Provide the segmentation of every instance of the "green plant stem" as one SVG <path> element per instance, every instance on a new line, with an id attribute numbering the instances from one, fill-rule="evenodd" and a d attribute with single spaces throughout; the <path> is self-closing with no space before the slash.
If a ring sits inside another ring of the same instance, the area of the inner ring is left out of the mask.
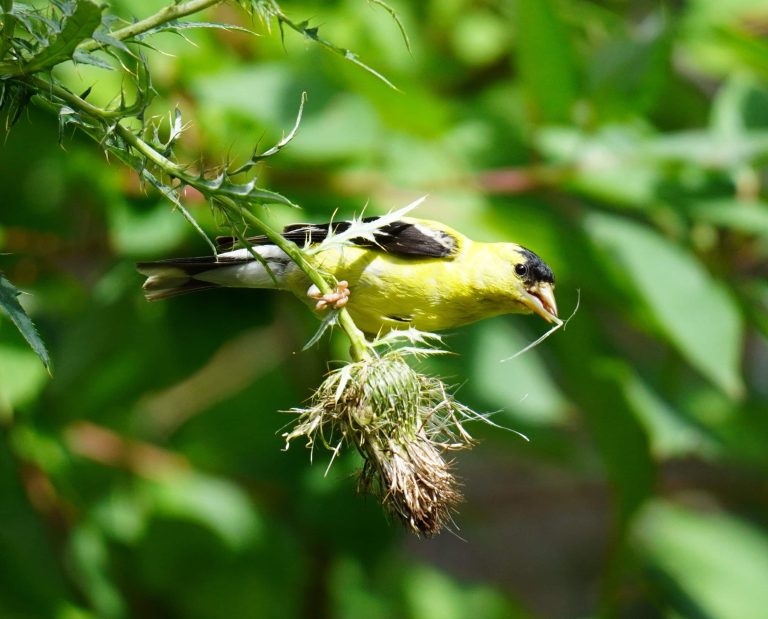
<path id="1" fill-rule="evenodd" d="M 229 198 L 214 195 L 203 185 L 198 183 L 183 172 L 179 166 L 166 158 L 128 129 L 118 123 L 115 128 L 116 132 L 128 143 L 166 173 L 181 179 L 185 183 L 193 187 L 210 199 L 215 199 L 218 204 L 229 211 L 232 215 L 244 218 L 256 228 L 265 234 L 272 242 L 289 256 L 294 262 L 320 290 L 324 294 L 331 293 L 333 289 L 320 272 L 307 261 L 300 249 L 296 244 L 288 240 L 249 210 L 237 204 Z M 342 308 L 339 312 L 339 324 L 350 339 L 353 358 L 358 361 L 369 357 L 369 347 L 362 332 L 356 326 L 348 311 Z"/>
<path id="2" fill-rule="evenodd" d="M 330 293 L 333 289 L 315 267 L 308 263 L 300 248 L 294 243 L 288 240 L 249 210 L 236 205 L 232 201 L 226 199 L 219 199 L 222 203 L 229 202 L 227 209 L 234 209 L 237 214 L 245 218 L 256 228 L 260 230 L 277 246 L 286 253 L 320 290 L 324 294 Z M 357 327 L 347 310 L 343 308 L 339 312 L 339 324 L 345 332 L 350 340 L 353 358 L 358 361 L 368 358 L 370 349 L 363 334 Z"/>
<path id="3" fill-rule="evenodd" d="M 221 3 L 225 0 L 189 0 L 185 2 L 166 6 L 153 15 L 123 28 L 108 33 L 110 37 L 120 41 L 132 38 L 165 23 L 205 9 Z M 79 46 L 80 51 L 92 51 L 102 48 L 106 44 L 91 38 Z"/>
<path id="4" fill-rule="evenodd" d="M 62 87 L 36 76 L 32 75 L 18 78 L 18 82 L 23 82 L 42 92 L 49 92 L 58 98 L 67 102 L 72 108 L 76 108 L 92 117 L 96 117 L 102 120 L 110 120 L 123 118 L 123 114 L 120 110 L 110 111 L 94 105 Z"/>
<path id="5" fill-rule="evenodd" d="M 113 131 L 129 145 L 167 175 L 176 178 L 199 191 L 209 199 L 214 201 L 232 215 L 246 219 L 249 223 L 262 232 L 277 246 L 286 253 L 319 289 L 324 295 L 333 291 L 332 287 L 321 273 L 307 261 L 300 248 L 294 243 L 288 240 L 249 210 L 227 197 L 217 195 L 185 171 L 182 167 L 164 156 L 118 121 L 113 126 Z M 113 113 L 93 105 L 63 88 L 32 75 L 24 80 L 39 89 L 49 91 L 72 107 L 101 120 L 113 120 Z M 349 338 L 353 357 L 357 361 L 370 357 L 370 349 L 363 334 L 357 327 L 346 309 L 339 310 L 339 324 Z"/>

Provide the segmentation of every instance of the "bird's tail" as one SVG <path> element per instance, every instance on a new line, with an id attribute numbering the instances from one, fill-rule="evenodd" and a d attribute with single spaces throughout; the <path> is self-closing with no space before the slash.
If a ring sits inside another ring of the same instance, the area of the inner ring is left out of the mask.
<path id="1" fill-rule="evenodd" d="M 136 265 L 138 271 L 147 277 L 143 287 L 146 299 L 150 301 L 159 300 L 205 289 L 218 288 L 219 284 L 194 279 L 196 274 L 216 268 L 217 264 L 213 257 L 199 258 L 175 259 L 150 262 L 141 262 Z"/>

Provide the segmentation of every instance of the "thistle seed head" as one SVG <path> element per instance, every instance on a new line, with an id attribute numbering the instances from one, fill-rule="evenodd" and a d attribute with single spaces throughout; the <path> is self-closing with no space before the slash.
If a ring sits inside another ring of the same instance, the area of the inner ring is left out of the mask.
<path id="1" fill-rule="evenodd" d="M 364 458 L 359 487 L 379 498 L 387 510 L 416 534 L 434 535 L 451 522 L 453 511 L 462 498 L 445 452 L 470 447 L 473 439 L 462 427 L 462 421 L 482 417 L 454 399 L 440 379 L 415 371 L 406 360 L 407 353 L 395 348 L 380 356 L 348 364 L 331 372 L 312 396 L 307 407 L 293 410 L 299 416 L 295 429 L 284 434 L 286 445 L 295 438 L 305 436 L 311 448 L 317 440 L 336 453 L 343 444 L 353 444 Z"/>

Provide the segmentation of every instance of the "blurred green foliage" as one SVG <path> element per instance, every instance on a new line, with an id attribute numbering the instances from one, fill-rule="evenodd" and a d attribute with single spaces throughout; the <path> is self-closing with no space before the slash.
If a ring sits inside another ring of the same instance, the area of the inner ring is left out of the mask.
<path id="1" fill-rule="evenodd" d="M 562 313 L 581 307 L 566 329 L 513 362 L 498 364 L 544 330 L 534 318 L 504 316 L 451 333 L 446 342 L 459 355 L 431 362 L 430 368 L 460 385 L 461 399 L 532 438 L 529 444 L 503 429 L 471 428 L 483 442 L 455 464 L 467 499 L 456 519 L 461 535 L 416 541 L 385 520 L 374 500 L 354 496 L 356 456 L 341 456 L 326 476 L 327 454 L 281 449 L 280 431 L 291 419 L 280 411 L 299 404 L 320 380 L 329 360 L 346 356 L 343 337 L 301 354 L 317 323 L 294 299 L 260 291 L 222 290 L 150 305 L 144 301 L 133 261 L 207 252 L 207 247 L 177 212 L 84 137 L 68 131 L 59 147 L 56 119 L 30 107 L 0 147 L 0 269 L 17 286 L 51 353 L 52 379 L 9 320 L 0 319 L 0 614 L 3 618 L 242 617 L 412 618 L 655 617 L 758 619 L 765 615 L 764 583 L 768 581 L 768 450 L 768 176 L 768 6 L 760 0 L 695 0 L 688 3 L 530 0 L 391 2 L 409 35 L 411 52 L 386 9 L 363 0 L 281 3 L 290 18 L 320 27 L 319 36 L 354 52 L 397 85 L 398 91 L 298 34 L 250 22 L 235 6 L 218 6 L 200 19 L 239 23 L 260 33 L 198 31 L 158 34 L 147 52 L 159 96 L 149 113 L 166 114 L 177 104 L 191 124 L 180 145 L 187 158 L 211 166 L 248 157 L 255 143 L 271 144 L 292 126 L 302 91 L 310 97 L 295 142 L 261 168 L 260 182 L 304 207 L 271 209 L 275 223 L 327 220 L 332 213 L 383 212 L 430 193 L 417 215 L 444 221 L 481 240 L 517 240 L 543 256 L 555 270 Z M 105 104 L 120 90 L 120 74 L 83 65 L 55 69 L 76 93 L 93 86 L 89 101 Z M 162 1 L 114 0 L 111 11 L 124 17 L 149 15 Z M 192 194 L 186 205 L 212 235 L 218 222 Z"/>

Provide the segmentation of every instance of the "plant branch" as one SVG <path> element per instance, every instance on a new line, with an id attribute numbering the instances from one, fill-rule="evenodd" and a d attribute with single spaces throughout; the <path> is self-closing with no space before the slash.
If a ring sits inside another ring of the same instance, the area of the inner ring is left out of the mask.
<path id="1" fill-rule="evenodd" d="M 288 255 L 291 259 L 324 294 L 332 292 L 332 287 L 321 273 L 307 261 L 301 249 L 294 243 L 288 240 L 248 209 L 230 197 L 220 195 L 203 181 L 202 177 L 196 177 L 186 172 L 181 166 L 162 154 L 118 121 L 114 122 L 115 113 L 93 105 L 62 87 L 37 77 L 30 77 L 25 80 L 37 88 L 47 90 L 73 108 L 103 122 L 111 122 L 114 133 L 149 162 L 170 177 L 175 178 L 201 192 L 204 196 L 235 217 L 241 217 L 265 235 L 277 246 Z M 368 358 L 370 349 L 363 334 L 357 327 L 346 309 L 340 309 L 339 314 L 339 324 L 349 338 L 353 357 L 357 361 Z"/>
<path id="2" fill-rule="evenodd" d="M 48 92 L 67 103 L 74 109 L 78 109 L 88 115 L 105 121 L 124 118 L 124 110 L 109 110 L 94 105 L 64 88 L 54 83 L 33 75 L 16 78 L 19 82 L 23 82 L 32 86 L 40 92 Z"/>
<path id="3" fill-rule="evenodd" d="M 184 2 L 167 6 L 151 16 L 120 29 L 108 33 L 110 37 L 120 41 L 132 38 L 165 23 L 200 11 L 222 2 L 225 0 L 190 0 Z M 103 47 L 107 44 L 91 39 L 78 46 L 81 51 L 93 51 Z"/>
<path id="4" fill-rule="evenodd" d="M 40 95 L 40 102 L 64 118 L 70 113 L 92 121 L 77 123 L 84 132 L 99 142 L 106 151 L 114 153 L 121 160 L 136 169 L 157 186 L 165 196 L 179 206 L 178 192 L 182 185 L 193 187 L 224 212 L 229 220 L 241 218 L 264 234 L 292 260 L 319 289 L 324 294 L 332 293 L 332 286 L 324 274 L 310 264 L 301 249 L 251 211 L 250 206 L 266 201 L 291 204 L 289 200 L 278 194 L 254 187 L 252 183 L 243 185 L 229 183 L 227 171 L 215 179 L 208 179 L 201 174 L 195 174 L 141 137 L 141 132 L 130 128 L 122 122 L 128 116 L 126 108 L 109 109 L 96 106 L 68 90 L 54 80 L 31 75 L 15 77 L 20 82 L 25 83 Z M 104 48 L 112 42 L 130 40 L 161 25 L 219 4 L 225 0 L 188 0 L 167 6 L 150 16 L 127 26 L 108 32 L 105 36 L 89 38 L 78 46 L 79 51 L 88 52 Z M 351 353 L 356 361 L 370 358 L 371 349 L 363 334 L 357 327 L 347 310 L 342 308 L 338 313 L 338 323 L 351 341 Z M 293 22 L 284 15 L 277 4 L 271 3 L 268 9 L 280 22 L 359 63 L 347 50 L 342 50 L 317 37 L 317 30 Z M 181 185 L 174 186 L 159 180 L 163 176 L 177 180 Z M 149 172 L 153 167 L 161 174 L 155 179 L 155 171 Z M 130 151 L 134 152 L 137 157 L 130 157 Z"/>

